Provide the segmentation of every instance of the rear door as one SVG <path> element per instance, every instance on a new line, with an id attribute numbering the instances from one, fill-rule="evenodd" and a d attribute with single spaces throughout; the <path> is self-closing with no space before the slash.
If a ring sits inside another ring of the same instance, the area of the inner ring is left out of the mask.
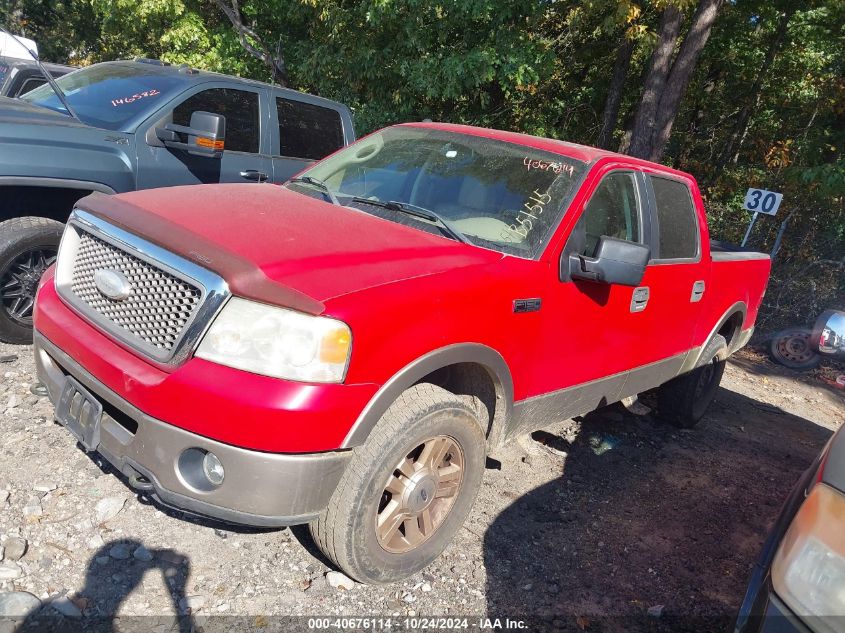
<path id="1" fill-rule="evenodd" d="M 309 100 L 303 95 L 301 99 L 296 93 L 275 92 L 272 107 L 276 123 L 273 141 L 273 182 L 282 183 L 314 162 L 321 159 L 339 149 L 345 145 L 345 134 L 343 118 L 338 110 Z"/>
<path id="2" fill-rule="evenodd" d="M 644 179 L 652 230 L 652 257 L 641 285 L 649 287 L 649 299 L 647 309 L 651 316 L 648 322 L 649 330 L 646 335 L 654 357 L 661 359 L 684 353 L 692 347 L 695 329 L 703 299 L 712 289 L 708 288 L 710 261 L 703 253 L 702 238 L 706 231 L 695 205 L 690 182 L 678 176 L 646 171 Z"/>
<path id="3" fill-rule="evenodd" d="M 268 116 L 268 91 L 259 86 L 245 84 L 236 86 L 228 85 L 203 84 L 187 93 L 175 104 L 145 128 L 139 129 L 138 156 L 138 189 L 188 184 L 228 182 L 256 182 L 269 180 L 272 175 L 272 162 L 270 158 L 271 137 Z M 202 111 L 222 115 L 226 118 L 225 148 L 221 158 L 193 156 L 182 150 L 166 148 L 156 137 L 154 129 L 170 122 L 180 125 L 189 126 L 192 112 Z"/>

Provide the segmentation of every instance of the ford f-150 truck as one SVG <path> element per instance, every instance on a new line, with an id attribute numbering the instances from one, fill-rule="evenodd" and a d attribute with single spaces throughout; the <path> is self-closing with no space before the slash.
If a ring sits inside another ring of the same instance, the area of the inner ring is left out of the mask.
<path id="1" fill-rule="evenodd" d="M 56 79 L 67 105 L 48 83 L 16 99 L 0 98 L 0 341 L 25 344 L 32 340 L 32 305 L 39 277 L 55 258 L 64 223 L 77 200 L 94 191 L 108 193 L 198 183 L 284 181 L 304 167 L 355 140 L 351 116 L 347 106 L 329 100 L 254 81 L 146 59 L 95 64 Z"/>
<path id="2" fill-rule="evenodd" d="M 385 583 L 409 576 L 436 558 L 465 520 L 481 483 L 487 454 L 516 436 L 657 387 L 661 416 L 682 427 L 700 421 L 721 379 L 726 357 L 749 341 L 771 264 L 763 253 L 711 251 L 700 193 L 692 176 L 656 164 L 569 143 L 471 127 L 422 123 L 388 127 L 319 162 L 283 186 L 214 185 L 85 197 L 77 204 L 64 235 L 57 261 L 40 283 L 35 314 L 35 354 L 38 373 L 63 423 L 87 451 L 96 451 L 123 473 L 130 485 L 166 506 L 231 522 L 261 526 L 309 523 L 318 547 L 344 571 L 362 582 Z"/>

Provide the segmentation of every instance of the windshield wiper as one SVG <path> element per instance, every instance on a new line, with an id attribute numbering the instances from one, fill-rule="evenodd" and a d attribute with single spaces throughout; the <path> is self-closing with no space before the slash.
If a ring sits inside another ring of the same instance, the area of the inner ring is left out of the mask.
<path id="1" fill-rule="evenodd" d="M 0 31 L 7 34 L 29 53 L 38 66 L 39 70 L 53 90 L 65 108 L 67 115 L 75 119 L 81 123 L 84 123 L 75 112 L 68 102 L 63 92 L 56 82 L 43 65 L 38 56 L 31 50 L 19 39 L 14 35 L 10 33 L 4 28 L 0 26 Z"/>
<path id="2" fill-rule="evenodd" d="M 341 204 L 334 193 L 324 181 L 306 175 L 304 176 L 294 177 L 288 180 L 287 183 L 303 183 L 308 184 L 324 192 L 333 204 L 340 206 Z"/>
<path id="3" fill-rule="evenodd" d="M 375 200 L 356 196 L 351 199 L 355 202 L 371 205 L 399 212 L 437 224 L 443 228 L 453 239 L 462 243 L 470 243 L 467 237 L 448 220 L 439 214 L 431 210 L 409 203 L 394 201 L 387 201 Z"/>

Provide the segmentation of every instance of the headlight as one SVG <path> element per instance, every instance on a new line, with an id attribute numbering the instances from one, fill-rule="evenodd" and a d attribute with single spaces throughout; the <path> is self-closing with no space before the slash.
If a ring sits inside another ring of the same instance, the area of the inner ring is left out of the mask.
<path id="1" fill-rule="evenodd" d="M 343 381 L 351 348 L 351 333 L 347 325 L 340 321 L 325 317 L 312 316 L 235 297 L 229 301 L 214 321 L 199 346 L 196 356 L 210 361 L 251 372 L 273 377 L 308 382 L 337 383 Z"/>
<path id="2" fill-rule="evenodd" d="M 842 618 L 845 614 L 845 496 L 825 484 L 817 484 L 800 508 L 781 543 L 772 566 L 772 581 L 776 593 L 798 616 L 813 617 L 814 629 L 820 631 L 841 631 Z"/>

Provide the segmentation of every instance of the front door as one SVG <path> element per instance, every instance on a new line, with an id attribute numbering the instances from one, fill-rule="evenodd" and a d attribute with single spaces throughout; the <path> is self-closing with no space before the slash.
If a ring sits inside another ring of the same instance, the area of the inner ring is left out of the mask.
<path id="1" fill-rule="evenodd" d="M 266 91 L 260 88 L 202 87 L 186 97 L 171 110 L 144 130 L 139 130 L 138 155 L 138 189 L 189 184 L 204 184 L 224 182 L 262 182 L 272 178 L 272 165 L 270 157 L 270 134 L 261 127 L 266 124 Z M 224 116 L 226 120 L 225 148 L 221 158 L 193 156 L 183 150 L 166 148 L 156 137 L 155 128 L 170 122 L 189 127 L 192 112 L 203 111 Z"/>
<path id="2" fill-rule="evenodd" d="M 542 375 L 535 377 L 542 385 L 539 393 L 552 393 L 578 386 L 586 387 L 561 396 L 559 406 L 550 408 L 562 417 L 569 417 L 614 401 L 624 385 L 628 370 L 657 359 L 648 339 L 654 322 L 647 297 L 639 302 L 634 299 L 644 293 L 632 287 L 581 280 L 560 281 L 556 265 L 543 308 L 546 364 Z M 600 237 L 606 236 L 649 245 L 651 232 L 642 175 L 632 170 L 609 167 L 592 184 L 593 189 L 582 209 L 574 209 L 578 220 L 562 252 L 562 256 L 575 255 L 593 256 Z"/>

